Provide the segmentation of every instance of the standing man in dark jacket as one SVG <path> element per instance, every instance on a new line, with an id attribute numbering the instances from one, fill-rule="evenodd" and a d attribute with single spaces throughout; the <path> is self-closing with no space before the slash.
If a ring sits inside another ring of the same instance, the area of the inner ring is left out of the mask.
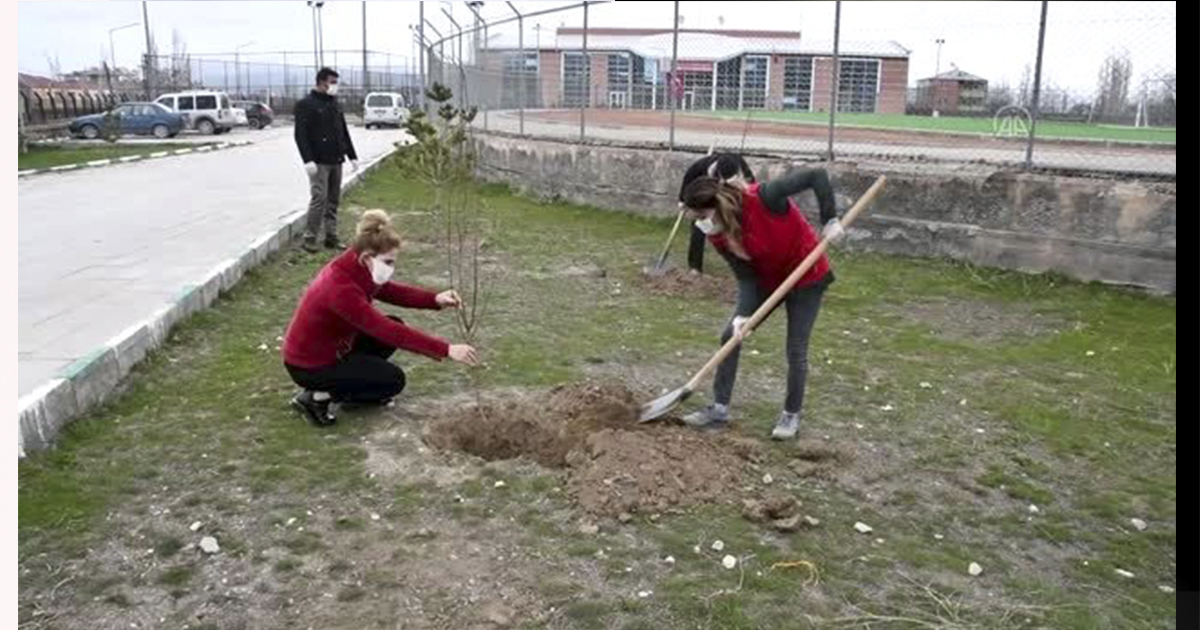
<path id="1" fill-rule="evenodd" d="M 317 240 L 324 226 L 324 245 L 331 249 L 343 249 L 337 237 L 337 210 L 339 204 L 343 162 L 348 157 L 354 171 L 358 170 L 357 155 L 349 134 L 344 115 L 336 101 L 339 73 L 325 66 L 316 74 L 316 85 L 309 95 L 297 103 L 294 110 L 295 127 L 294 138 L 309 180 L 311 196 L 303 245 L 308 252 L 318 252 Z"/>

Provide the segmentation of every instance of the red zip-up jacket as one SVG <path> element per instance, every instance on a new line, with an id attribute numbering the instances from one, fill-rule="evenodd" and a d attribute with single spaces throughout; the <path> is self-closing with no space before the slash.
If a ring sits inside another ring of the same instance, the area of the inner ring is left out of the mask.
<path id="1" fill-rule="evenodd" d="M 778 288 L 820 242 L 820 236 L 805 218 L 793 200 L 787 199 L 788 208 L 786 213 L 778 215 L 771 212 L 761 197 L 761 184 L 752 184 L 743 192 L 741 221 L 742 235 L 742 246 L 750 258 L 749 264 L 758 275 L 760 288 L 769 293 Z M 815 263 L 800 279 L 795 288 L 808 287 L 822 280 L 830 270 L 828 255 L 822 254 Z M 729 251 L 727 234 L 722 233 L 709 238 L 717 249 L 723 252 Z"/>
<path id="2" fill-rule="evenodd" d="M 317 369 L 334 364 L 352 348 L 357 335 L 364 334 L 391 346 L 440 360 L 448 356 L 449 345 L 447 341 L 391 319 L 373 306 L 372 301 L 376 299 L 398 306 L 422 309 L 439 309 L 434 291 L 390 281 L 382 285 L 375 285 L 369 270 L 359 262 L 359 252 L 349 249 L 324 267 L 305 291 L 285 335 L 282 350 L 284 362 L 288 365 L 305 369 Z"/>

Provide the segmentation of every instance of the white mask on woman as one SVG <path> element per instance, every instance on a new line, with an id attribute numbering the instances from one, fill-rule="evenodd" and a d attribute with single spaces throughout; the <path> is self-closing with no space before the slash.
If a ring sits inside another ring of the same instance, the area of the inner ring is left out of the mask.
<path id="1" fill-rule="evenodd" d="M 695 226 L 705 234 L 711 236 L 719 234 L 723 229 L 721 225 L 713 221 L 711 216 L 695 221 Z"/>
<path id="2" fill-rule="evenodd" d="M 372 257 L 370 267 L 373 282 L 378 285 L 383 285 L 391 279 L 394 273 L 395 269 L 393 264 L 388 264 L 377 257 Z"/>

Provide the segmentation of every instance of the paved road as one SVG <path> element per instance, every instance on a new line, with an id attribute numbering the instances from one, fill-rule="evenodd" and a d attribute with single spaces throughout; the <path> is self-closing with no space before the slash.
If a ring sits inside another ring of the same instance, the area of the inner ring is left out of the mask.
<path id="1" fill-rule="evenodd" d="M 219 140 L 253 139 L 255 144 L 217 152 L 165 158 L 160 160 L 25 178 L 18 181 L 19 273 L 19 395 L 24 395 L 111 338 L 150 315 L 221 262 L 237 255 L 282 217 L 304 207 L 307 201 L 306 180 L 293 143 L 290 124 L 258 132 L 239 130 Z M 361 159 L 365 162 L 386 152 L 403 132 L 354 128 L 350 130 Z"/>
<path id="2" fill-rule="evenodd" d="M 1069 169 L 1098 170 L 1153 174 L 1176 173 L 1176 153 L 1148 153 L 1143 151 L 1071 146 L 1064 148 L 1036 145 L 1033 153 L 1036 166 Z M 838 141 L 835 148 L 838 154 L 846 156 L 861 155 L 907 157 L 921 155 L 929 159 L 956 162 L 983 160 L 994 163 L 1023 164 L 1025 156 L 1023 144 L 1010 148 L 994 148 L 975 146 L 954 147 L 852 142 Z M 602 124 L 589 124 L 586 129 L 587 137 L 620 142 L 668 142 L 669 129 L 660 127 L 624 126 Z M 824 142 L 757 134 L 752 130 L 743 143 L 746 149 L 782 153 L 822 153 L 827 149 Z M 579 138 L 580 129 L 577 119 L 570 122 L 537 119 L 534 114 L 526 112 L 525 132 L 530 135 L 573 140 Z M 490 112 L 487 123 L 488 129 L 513 133 L 520 131 L 517 112 Z M 676 128 L 677 144 L 708 147 L 714 141 L 712 132 Z M 740 134 L 716 139 L 718 147 L 739 147 L 743 141 Z M 482 128 L 484 124 L 481 116 L 476 119 L 476 125 Z"/>

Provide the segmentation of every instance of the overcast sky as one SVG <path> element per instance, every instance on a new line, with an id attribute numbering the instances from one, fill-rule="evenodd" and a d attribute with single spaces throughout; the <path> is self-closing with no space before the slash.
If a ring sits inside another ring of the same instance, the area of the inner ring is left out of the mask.
<path id="1" fill-rule="evenodd" d="M 843 40 L 894 40 L 911 50 L 910 83 L 933 74 L 937 63 L 937 39 L 943 39 L 941 70 L 957 67 L 996 82 L 1018 83 L 1025 64 L 1034 61 L 1040 2 L 846 2 L 842 6 Z M 1110 51 L 1128 51 L 1136 80 L 1175 72 L 1176 2 L 1059 2 L 1049 3 L 1045 74 L 1048 84 L 1084 91 L 1093 90 L 1099 65 Z M 156 0 L 148 3 L 149 21 L 160 52 L 169 52 L 173 33 L 177 32 L 192 53 L 230 52 L 242 44 L 243 60 L 280 61 L 254 53 L 288 50 L 311 55 L 313 44 L 312 13 L 303 0 L 247 1 L 190 1 Z M 109 29 L 142 21 L 142 2 L 119 0 L 103 2 L 37 2 L 19 1 L 18 68 L 25 73 L 48 74 L 48 58 L 57 58 L 63 72 L 94 65 L 109 54 Z M 718 28 L 800 30 L 805 39 L 832 40 L 835 2 L 681 1 L 684 28 Z M 418 2 L 372 1 L 367 3 L 367 46 L 373 50 L 409 57 L 413 49 L 409 26 L 417 21 Z M 325 49 L 362 50 L 362 3 L 354 0 L 330 0 L 322 11 Z M 591 26 L 670 26 L 673 2 L 616 2 L 590 9 Z M 582 10 L 544 15 L 526 23 L 526 42 L 551 36 L 558 25 L 582 26 Z M 116 61 L 119 66 L 135 66 L 146 45 L 141 26 L 113 34 Z M 450 23 L 440 10 L 450 9 L 455 19 L 465 24 L 471 16 L 464 2 L 426 2 L 426 16 L 442 33 L 450 32 Z M 514 2 L 524 13 L 575 3 L 558 1 L 534 2 Z M 488 18 L 513 15 L 503 2 L 487 2 L 482 11 Z M 544 30 L 536 34 L 534 25 L 540 23 Z"/>

